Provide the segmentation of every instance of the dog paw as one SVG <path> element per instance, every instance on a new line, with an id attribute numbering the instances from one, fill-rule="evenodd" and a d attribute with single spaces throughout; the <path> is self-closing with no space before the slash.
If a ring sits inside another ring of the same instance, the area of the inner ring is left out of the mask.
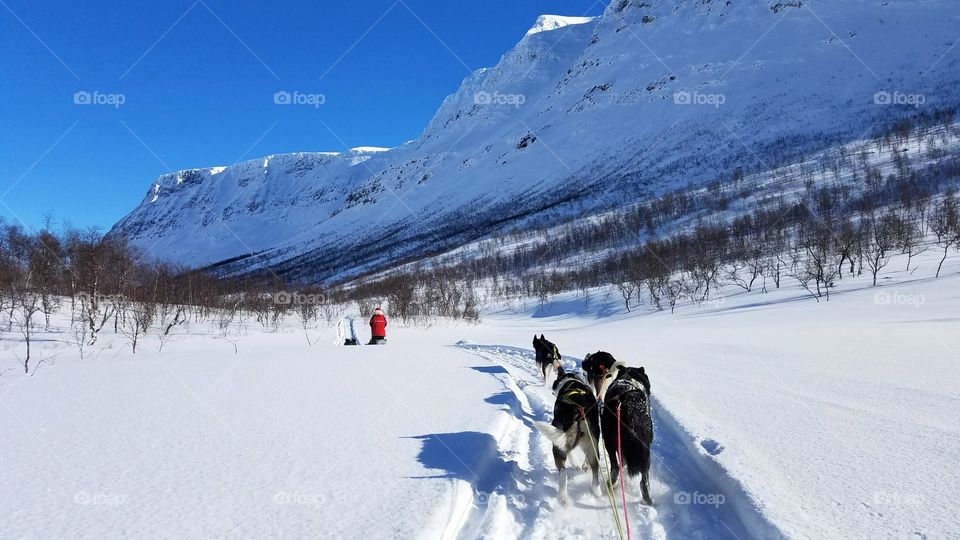
<path id="1" fill-rule="evenodd" d="M 591 491 L 594 496 L 598 498 L 602 496 L 602 493 L 599 485 L 596 485 L 592 486 Z"/>

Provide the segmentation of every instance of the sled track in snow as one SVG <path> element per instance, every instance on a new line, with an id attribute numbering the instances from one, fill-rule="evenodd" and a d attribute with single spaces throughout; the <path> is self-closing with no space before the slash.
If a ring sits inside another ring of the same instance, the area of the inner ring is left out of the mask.
<path id="1" fill-rule="evenodd" d="M 468 350 L 494 364 L 472 368 L 497 378 L 505 390 L 488 398 L 487 402 L 503 406 L 506 414 L 490 433 L 498 441 L 475 473 L 480 477 L 468 486 L 463 481 L 455 489 L 455 502 L 443 538 L 511 537 L 541 539 L 566 538 L 619 538 L 607 496 L 596 497 L 590 491 L 589 473 L 578 468 L 585 460 L 576 450 L 568 461 L 568 485 L 571 501 L 567 508 L 559 504 L 556 472 L 549 441 L 534 428 L 533 421 L 551 421 L 554 397 L 549 386 L 544 386 L 532 351 L 514 347 L 457 343 L 457 347 Z M 642 505 L 638 487 L 627 482 L 627 503 L 632 538 L 780 538 L 784 536 L 766 518 L 738 481 L 730 476 L 654 397 L 652 401 L 655 430 L 651 486 L 654 508 Z M 579 369 L 579 359 L 563 357 L 564 369 Z M 618 509 L 622 503 L 619 490 L 616 494 Z"/>

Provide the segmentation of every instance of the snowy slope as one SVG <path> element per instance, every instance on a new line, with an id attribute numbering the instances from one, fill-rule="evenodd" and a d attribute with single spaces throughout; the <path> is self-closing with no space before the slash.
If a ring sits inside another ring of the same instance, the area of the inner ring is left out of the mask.
<path id="1" fill-rule="evenodd" d="M 653 509 L 641 506 L 635 489 L 627 494 L 633 538 L 955 538 L 960 527 L 954 500 L 960 487 L 960 431 L 955 420 L 960 414 L 960 266 L 951 258 L 942 279 L 930 279 L 938 258 L 929 252 L 917 260 L 914 274 L 892 273 L 880 288 L 847 280 L 829 303 L 814 303 L 792 284 L 771 293 L 729 294 L 702 308 L 683 306 L 676 314 L 618 311 L 617 298 L 595 291 L 588 300 L 568 296 L 542 306 L 534 300 L 489 314 L 482 325 L 435 324 L 427 328 L 391 328 L 390 344 L 382 347 L 333 347 L 333 329 L 310 329 L 320 343 L 310 348 L 295 322 L 278 332 L 264 332 L 252 321 L 236 339 L 239 352 L 199 324 L 157 352 L 156 336 L 148 336 L 135 356 L 121 337 L 104 332 L 96 355 L 81 361 L 61 330 L 69 321 L 57 317 L 53 331 L 36 336 L 35 354 L 49 361 L 30 378 L 12 370 L 23 343 L 12 333 L 0 334 L 0 465 L 0 538 L 334 537 L 383 538 L 616 538 L 612 515 L 604 500 L 589 493 L 586 475 L 572 471 L 570 508 L 559 506 L 549 445 L 531 424 L 551 417 L 552 397 L 535 377 L 529 341 L 536 331 L 555 341 L 571 367 L 586 353 L 603 349 L 650 372 L 654 400 Z"/>
<path id="2" fill-rule="evenodd" d="M 174 180 L 185 173 L 162 177 L 130 215 L 113 227 L 151 255 L 200 266 L 239 257 L 219 267 L 224 273 L 244 273 L 268 266 L 294 281 L 350 275 L 376 265 L 456 247 L 536 213 L 588 213 L 635 200 L 642 195 L 681 185 L 700 185 L 738 167 L 759 171 L 781 165 L 781 160 L 839 141 L 856 139 L 890 119 L 960 103 L 960 55 L 952 54 L 960 13 L 956 2 L 883 0 L 775 2 L 748 0 L 732 2 L 620 0 L 595 19 L 543 17 L 496 66 L 474 72 L 444 101 L 420 138 L 385 152 L 275 156 L 276 168 L 257 161 L 197 172 L 194 186 Z M 920 106 L 884 102 L 901 102 L 921 95 Z M 289 164 L 306 159 L 309 172 Z"/>
<path id="3" fill-rule="evenodd" d="M 571 25 L 584 24 L 592 22 L 596 18 L 592 17 L 577 17 L 554 15 L 541 15 L 537 20 L 533 26 L 528 30 L 526 35 L 563 28 Z"/>
<path id="4" fill-rule="evenodd" d="M 141 207 L 150 211 L 135 212 L 118 223 L 113 229 L 138 240 L 137 245 L 151 254 L 163 254 L 163 258 L 188 263 L 207 263 L 275 247 L 278 238 L 287 238 L 312 231 L 319 221 L 329 219 L 349 204 L 351 192 L 369 176 L 370 172 L 383 157 L 383 150 L 372 148 L 357 148 L 343 153 L 304 153 L 273 156 L 239 163 L 232 166 L 181 171 L 159 177 L 148 190 Z"/>
<path id="5" fill-rule="evenodd" d="M 432 477 L 415 457 L 431 434 L 464 431 L 482 432 L 496 421 L 496 409 L 480 407 L 467 416 L 458 408 L 437 409 L 435 402 L 456 387 L 456 398 L 480 403 L 499 386 L 467 368 L 477 363 L 469 354 L 433 346 L 429 365 L 417 360 L 413 346 L 336 348 L 325 344 L 310 349 L 301 334 L 292 331 L 276 334 L 256 333 L 241 340 L 239 356 L 230 344 L 197 334 L 158 353 L 153 345 L 132 356 L 117 340 L 95 360 L 61 362 L 30 377 L 12 381 L 10 372 L 0 378 L 0 428 L 13 444 L 0 444 L 0 494 L 7 503 L 0 512 L 0 537 L 7 538 L 322 538 L 377 538 L 412 537 L 421 531 L 437 499 L 446 495 L 453 480 Z M 397 362 L 398 353 L 411 360 Z M 429 383 L 445 381 L 443 389 Z"/>
<path id="6" fill-rule="evenodd" d="M 654 398 L 690 438 L 690 444 L 715 467 L 703 472 L 739 482 L 761 511 L 786 537 L 798 538 L 955 538 L 960 527 L 953 495 L 960 487 L 960 475 L 950 464 L 960 458 L 960 430 L 952 419 L 960 414 L 960 320 L 956 316 L 960 294 L 955 260 L 945 278 L 932 279 L 940 257 L 928 252 L 913 272 L 895 271 L 874 289 L 867 278 L 845 279 L 842 291 L 828 303 L 817 304 L 790 284 L 767 295 L 727 289 L 706 308 L 688 306 L 675 317 L 665 313 L 624 314 L 618 293 L 596 294 L 586 300 L 569 295 L 541 307 L 535 300 L 502 313 L 504 331 L 498 343 L 525 344 L 532 333 L 545 328 L 564 353 L 604 349 L 633 364 L 645 365 L 652 378 Z M 533 316 L 527 324 L 518 324 L 517 313 Z M 891 266 L 903 268 L 906 257 L 897 257 Z M 731 500 L 728 484 L 719 491 Z"/>

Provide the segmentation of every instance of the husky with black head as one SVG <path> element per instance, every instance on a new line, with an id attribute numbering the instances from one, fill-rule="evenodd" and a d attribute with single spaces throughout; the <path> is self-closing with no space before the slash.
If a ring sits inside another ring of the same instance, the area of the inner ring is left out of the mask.
<path id="1" fill-rule="evenodd" d="M 581 364 L 583 370 L 586 374 L 588 380 L 598 394 L 599 393 L 602 380 L 604 376 L 617 361 L 609 352 L 599 351 L 598 352 L 586 355 Z"/>
<path id="2" fill-rule="evenodd" d="M 557 347 L 555 344 L 545 339 L 542 333 L 538 338 L 535 334 L 533 340 L 533 345 L 536 355 L 536 361 L 541 371 L 545 385 L 547 384 L 549 371 L 561 362 L 561 356 Z"/>
<path id="3" fill-rule="evenodd" d="M 599 495 L 600 491 L 598 452 L 599 444 L 599 425 L 596 396 L 588 383 L 580 374 L 565 372 L 558 360 L 555 365 L 558 375 L 552 387 L 556 397 L 553 423 L 535 422 L 536 427 L 550 439 L 553 445 L 553 453 L 559 476 L 559 496 L 562 504 L 568 505 L 567 482 L 565 467 L 567 458 L 574 448 L 579 446 L 585 455 L 592 474 L 592 488 L 595 495 Z"/>
<path id="4" fill-rule="evenodd" d="M 629 367 L 620 361 L 607 362 L 613 358 L 609 353 L 599 352 L 589 356 L 584 361 L 593 371 L 592 379 L 598 390 L 598 400 L 602 403 L 601 420 L 603 442 L 611 462 L 611 483 L 616 483 L 621 472 L 618 448 L 622 450 L 622 459 L 629 477 L 641 476 L 641 493 L 646 505 L 653 505 L 649 492 L 649 474 L 651 459 L 651 446 L 654 437 L 650 395 L 651 389 L 650 380 L 643 367 L 637 368 Z"/>

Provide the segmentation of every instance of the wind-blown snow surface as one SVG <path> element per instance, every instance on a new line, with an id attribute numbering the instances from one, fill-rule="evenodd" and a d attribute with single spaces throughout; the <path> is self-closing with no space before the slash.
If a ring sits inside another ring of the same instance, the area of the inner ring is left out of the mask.
<path id="1" fill-rule="evenodd" d="M 419 138 L 385 153 L 362 149 L 336 154 L 291 154 L 214 168 L 170 173 L 153 182 L 142 203 L 112 229 L 152 256 L 187 264 L 204 265 L 230 260 L 219 268 L 224 273 L 244 273 L 268 266 L 289 279 L 321 279 L 356 274 L 373 265 L 452 248 L 549 210 L 556 220 L 570 211 L 582 215 L 680 185 L 701 185 L 737 168 L 766 169 L 783 164 L 778 161 L 837 141 L 859 139 L 887 119 L 960 104 L 960 58 L 954 46 L 960 21 L 960 5 L 953 1 L 805 0 L 799 2 L 668 0 L 611 2 L 604 14 L 596 19 L 542 18 L 496 66 L 473 72 L 444 102 Z"/>
<path id="2" fill-rule="evenodd" d="M 594 21 L 595 17 L 577 17 L 553 15 L 543 15 L 538 18 L 533 26 L 527 32 L 527 36 L 541 32 L 554 30 L 572 25 L 583 24 L 589 23 Z"/>
<path id="3" fill-rule="evenodd" d="M 334 329 L 310 332 L 321 342 L 308 348 L 302 329 L 264 332 L 250 325 L 234 347 L 196 326 L 158 353 L 155 338 L 147 338 L 135 356 L 121 337 L 103 334 L 98 356 L 80 361 L 62 334 L 44 334 L 35 343 L 35 358 L 57 356 L 30 378 L 9 370 L 0 375 L 0 501 L 0 538 L 121 537 L 212 537 L 507 538 L 616 537 L 606 500 L 589 494 L 588 475 L 572 471 L 570 508 L 559 507 L 549 444 L 531 424 L 550 417 L 553 399 L 534 374 L 529 341 L 536 331 L 556 342 L 568 366 L 600 348 L 633 365 L 645 365 L 652 379 L 656 433 L 653 466 L 654 509 L 641 506 L 635 488 L 627 498 L 634 538 L 951 538 L 960 531 L 955 499 L 960 489 L 960 357 L 960 268 L 952 263 L 938 281 L 929 277 L 937 260 L 928 252 L 913 275 L 893 271 L 878 289 L 848 277 L 829 303 L 818 304 L 792 286 L 770 293 L 730 294 L 703 308 L 683 306 L 677 313 L 621 312 L 616 295 L 560 298 L 543 307 L 534 301 L 489 315 L 481 325 L 434 325 L 427 328 L 390 328 L 390 344 L 376 347 L 332 347 Z M 0 371 L 14 367 L 23 345 L 13 334 L 0 333 Z"/>

